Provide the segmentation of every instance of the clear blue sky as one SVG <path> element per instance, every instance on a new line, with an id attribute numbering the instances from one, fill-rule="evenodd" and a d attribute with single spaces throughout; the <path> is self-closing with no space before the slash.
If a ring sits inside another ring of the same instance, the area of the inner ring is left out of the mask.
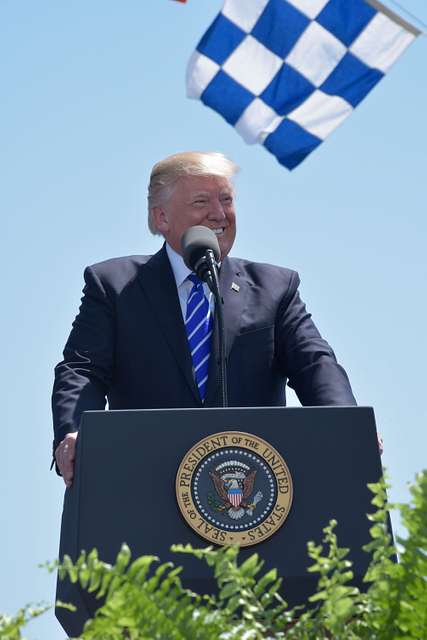
<path id="1" fill-rule="evenodd" d="M 1 334 L 4 338 L 1 373 L 3 441 L 0 480 L 2 523 L 0 527 L 0 610 L 11 613 L 27 601 L 54 600 L 54 579 L 36 565 L 57 555 L 63 483 L 49 470 L 51 441 L 50 397 L 53 367 L 58 360 L 79 304 L 84 266 L 112 256 L 156 252 L 160 240 L 149 235 L 146 225 L 146 182 L 151 167 L 159 158 L 187 148 L 224 151 L 243 168 L 238 180 L 238 237 L 232 254 L 296 268 L 302 277 L 301 292 L 319 327 L 347 369 L 359 404 L 373 405 L 385 443 L 384 462 L 393 478 L 392 498 L 403 501 L 415 473 L 426 466 L 426 281 L 427 39 L 420 37 L 355 113 L 300 167 L 290 174 L 260 147 L 248 147 L 218 115 L 185 96 L 184 77 L 187 60 L 198 40 L 222 5 L 221 0 L 191 0 L 185 5 L 165 0 L 26 2 L 0 0 L 0 181 L 2 292 Z M 28 629 L 28 639 L 54 640 L 64 637 L 52 614 Z M 408 9 L 427 20 L 426 0 L 401 0 Z"/>

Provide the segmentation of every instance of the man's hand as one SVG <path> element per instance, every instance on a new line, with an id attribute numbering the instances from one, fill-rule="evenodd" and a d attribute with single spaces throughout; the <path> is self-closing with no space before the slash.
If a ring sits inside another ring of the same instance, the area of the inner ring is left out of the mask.
<path id="1" fill-rule="evenodd" d="M 71 486 L 74 474 L 74 466 L 76 442 L 78 432 L 67 433 L 65 437 L 55 450 L 55 459 L 62 476 L 67 487 Z"/>

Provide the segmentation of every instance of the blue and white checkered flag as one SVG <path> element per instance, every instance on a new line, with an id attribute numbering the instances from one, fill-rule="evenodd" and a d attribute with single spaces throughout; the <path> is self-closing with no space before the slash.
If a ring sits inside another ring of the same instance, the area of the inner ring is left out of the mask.
<path id="1" fill-rule="evenodd" d="M 188 65 L 187 78 L 187 95 L 198 99 L 218 112 L 234 127 L 247 143 L 262 143 L 288 170 L 296 167 L 346 118 L 388 71 L 392 65 L 420 32 L 375 0 L 318 0 L 226 0 L 222 10 L 202 38 Z"/>

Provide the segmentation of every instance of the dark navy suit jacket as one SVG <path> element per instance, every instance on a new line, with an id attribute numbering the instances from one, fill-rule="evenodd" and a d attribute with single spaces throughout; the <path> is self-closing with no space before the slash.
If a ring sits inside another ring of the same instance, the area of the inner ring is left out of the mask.
<path id="1" fill-rule="evenodd" d="M 164 247 L 154 256 L 133 256 L 108 260 L 86 269 L 82 303 L 64 350 L 64 359 L 56 366 L 53 396 L 55 448 L 67 433 L 77 429 L 83 410 L 104 409 L 107 396 L 110 409 L 202 407 L 192 374 L 192 366 L 174 276 Z M 287 379 L 303 405 L 353 405 L 355 401 L 346 373 L 336 360 L 331 348 L 318 332 L 298 293 L 299 276 L 296 272 L 275 266 L 226 257 L 219 273 L 224 306 L 228 363 L 229 406 L 282 406 L 286 405 L 285 386 Z M 218 357 L 211 357 L 208 385 L 204 407 L 219 406 Z"/>

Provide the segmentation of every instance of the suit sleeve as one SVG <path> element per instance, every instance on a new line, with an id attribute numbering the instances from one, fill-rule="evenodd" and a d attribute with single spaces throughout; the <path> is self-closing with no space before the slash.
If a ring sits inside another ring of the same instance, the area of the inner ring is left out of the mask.
<path id="1" fill-rule="evenodd" d="M 55 379 L 52 397 L 52 405 L 54 429 L 54 450 L 67 433 L 78 430 L 82 412 L 88 410 L 105 409 L 106 397 L 112 377 L 115 335 L 114 326 L 114 306 L 98 276 L 92 268 L 88 267 L 84 272 L 85 283 L 81 305 L 63 352 L 63 359 L 55 368 Z"/>
<path id="2" fill-rule="evenodd" d="M 322 338 L 304 304 L 299 295 L 298 289 L 299 277 L 296 272 L 292 272 L 290 283 L 287 291 L 279 306 L 276 321 L 276 351 L 279 365 L 283 373 L 289 380 L 288 385 L 294 389 L 302 405 L 307 406 L 332 405 L 355 405 L 356 403 L 346 372 L 338 362 L 330 345 Z"/>

